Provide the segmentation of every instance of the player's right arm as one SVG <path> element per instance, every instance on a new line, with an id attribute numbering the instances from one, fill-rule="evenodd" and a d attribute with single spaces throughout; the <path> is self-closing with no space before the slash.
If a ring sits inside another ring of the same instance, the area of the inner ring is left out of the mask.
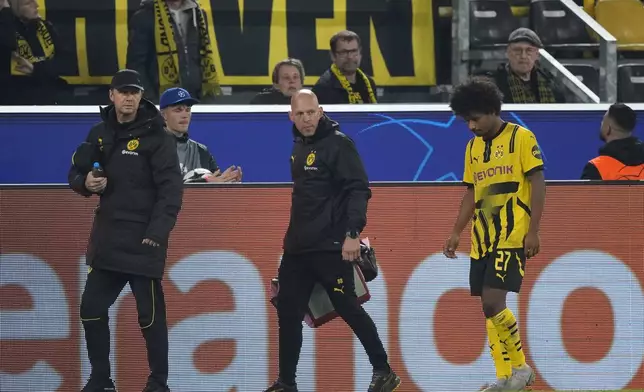
<path id="1" fill-rule="evenodd" d="M 470 220 L 471 220 L 475 210 L 475 202 L 474 181 L 472 169 L 472 161 L 470 155 L 471 145 L 474 141 L 473 138 L 467 146 L 465 156 L 463 181 L 467 188 L 461 202 L 458 215 L 451 234 L 445 244 L 443 252 L 447 258 L 456 258 L 455 252 L 458 246 L 460 240 L 460 236 Z"/>

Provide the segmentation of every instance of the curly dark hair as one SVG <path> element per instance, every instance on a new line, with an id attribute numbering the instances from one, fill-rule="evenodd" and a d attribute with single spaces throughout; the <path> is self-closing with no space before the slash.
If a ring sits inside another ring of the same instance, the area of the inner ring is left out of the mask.
<path id="1" fill-rule="evenodd" d="M 474 114 L 483 114 L 481 115 L 492 114 L 499 115 L 501 111 L 501 107 L 503 99 L 503 95 L 492 79 L 487 77 L 477 76 L 470 79 L 464 83 L 456 86 L 451 96 L 450 103 L 450 107 L 457 116 L 464 117 L 468 117 Z"/>

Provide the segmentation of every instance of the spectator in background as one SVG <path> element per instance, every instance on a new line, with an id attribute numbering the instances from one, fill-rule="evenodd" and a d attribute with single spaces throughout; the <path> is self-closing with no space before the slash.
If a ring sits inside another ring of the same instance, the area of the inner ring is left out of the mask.
<path id="1" fill-rule="evenodd" d="M 541 40 L 535 32 L 527 28 L 518 28 L 510 34 L 506 53 L 509 63 L 500 65 L 496 71 L 486 75 L 492 77 L 504 96 L 504 103 L 565 103 L 565 97 L 554 85 L 549 76 L 538 67 L 539 49 L 543 47 Z"/>
<path id="2" fill-rule="evenodd" d="M 276 64 L 272 73 L 273 86 L 258 94 L 251 100 L 250 104 L 283 104 L 290 105 L 291 96 L 302 88 L 304 81 L 305 73 L 303 64 L 300 60 L 292 58 L 288 58 Z"/>
<path id="3" fill-rule="evenodd" d="M 57 34 L 52 24 L 41 18 L 38 12 L 38 4 L 36 0 L 13 0 L 10 4 L 9 0 L 0 0 L 0 83 L 3 91 L 11 91 L 11 94 L 0 94 L 0 105 L 51 105 L 59 103 L 64 100 L 67 89 L 67 82 L 60 77 L 60 60 L 63 50 Z"/>
<path id="4" fill-rule="evenodd" d="M 376 85 L 373 79 L 360 69 L 361 58 L 361 38 L 354 32 L 345 30 L 337 33 L 330 39 L 330 55 L 333 63 L 329 69 L 325 71 L 312 89 L 318 98 L 320 104 L 352 104 L 377 103 L 376 92 Z"/>
<path id="5" fill-rule="evenodd" d="M 610 106 L 602 121 L 600 131 L 600 138 L 605 144 L 599 151 L 599 156 L 589 161 L 583 169 L 581 179 L 592 180 L 644 180 L 644 143 L 633 135 L 636 123 L 636 112 L 625 104 L 617 103 Z"/>
<path id="6" fill-rule="evenodd" d="M 239 182 L 242 178 L 241 167 L 231 166 L 222 173 L 219 168 L 214 157 L 208 151 L 207 147 L 189 138 L 188 131 L 191 119 L 191 107 L 199 101 L 191 96 L 187 90 L 180 88 L 172 88 L 165 91 L 160 99 L 160 105 L 161 113 L 166 122 L 166 130 L 175 136 L 177 144 L 177 151 L 182 175 L 184 176 L 184 182 Z"/>
<path id="7" fill-rule="evenodd" d="M 191 95 L 197 97 L 204 102 L 212 102 L 215 96 L 220 94 L 220 87 L 214 63 L 213 48 L 208 32 L 206 15 L 195 0 L 142 0 L 141 7 L 131 19 L 127 60 L 127 67 L 138 71 L 142 76 L 147 98 L 155 102 L 162 93 L 171 87 L 182 87 L 189 91 Z"/>

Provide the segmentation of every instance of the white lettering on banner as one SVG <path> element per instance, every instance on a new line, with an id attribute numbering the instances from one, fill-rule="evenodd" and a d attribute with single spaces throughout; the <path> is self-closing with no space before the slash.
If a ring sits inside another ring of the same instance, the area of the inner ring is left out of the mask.
<path id="1" fill-rule="evenodd" d="M 41 340 L 68 339 L 70 332 L 68 304 L 63 285 L 55 271 L 43 260 L 33 255 L 27 254 L 0 254 L 0 287 L 14 285 L 25 289 L 31 297 L 32 309 L 16 310 L 0 310 L 0 318 L 2 325 L 0 332 L 0 340 Z M 42 390 L 57 390 L 62 382 L 62 376 L 46 362 L 40 361 L 27 371 L 19 374 L 11 374 L 0 371 L 0 390 L 4 391 L 19 390 L 31 390 L 35 387 Z M 51 325 L 56 327 L 44 327 L 45 324 Z"/>
<path id="2" fill-rule="evenodd" d="M 419 389 L 430 391 L 468 391 L 477 390 L 486 382 L 494 379 L 494 365 L 487 349 L 487 341 L 481 348 L 481 353 L 475 361 L 468 364 L 455 364 L 444 359 L 437 348 L 434 333 L 434 322 L 437 305 L 443 295 L 454 289 L 469 289 L 468 277 L 470 260 L 468 255 L 457 253 L 458 260 L 449 260 L 441 253 L 436 253 L 427 258 L 415 269 L 407 283 L 402 297 L 399 321 L 399 336 L 402 359 L 410 376 Z M 507 302 L 509 308 L 517 314 L 516 296 L 510 295 Z M 481 313 L 481 323 L 485 322 Z"/>
<path id="3" fill-rule="evenodd" d="M 303 330 L 303 342 L 301 350 L 300 359 L 297 368 L 297 380 L 298 388 L 303 391 L 307 391 L 316 392 L 316 329 L 304 325 Z M 265 327 L 270 328 L 270 325 Z"/>
<path id="4" fill-rule="evenodd" d="M 386 285 L 382 269 L 380 269 L 378 277 L 367 284 L 371 297 L 369 301 L 364 304 L 364 308 L 369 314 L 377 327 L 379 335 L 384 347 L 389 354 L 389 327 L 387 292 Z M 365 351 L 359 340 L 354 336 L 353 340 L 354 354 L 354 391 L 364 390 L 365 385 L 370 385 L 373 370 Z"/>
<path id="5" fill-rule="evenodd" d="M 47 262 L 33 255 L 27 254 L 5 254 L 0 256 L 0 286 L 16 285 L 23 288 L 31 295 L 32 309 L 0 311 L 0 318 L 2 322 L 2 328 L 0 328 L 0 340 L 40 340 L 65 339 L 69 337 L 70 330 L 69 319 L 69 311 L 63 284 L 54 270 Z M 44 323 L 55 324 L 57 328 L 43 328 Z"/>
<path id="6" fill-rule="evenodd" d="M 316 392 L 316 328 L 311 328 L 304 324 L 303 331 L 303 342 L 300 355 L 300 359 L 297 368 L 297 383 L 300 390 L 305 391 Z M 278 262 L 278 270 L 281 263 L 282 255 L 280 255 Z M 271 328 L 269 325 L 267 328 Z"/>
<path id="7" fill-rule="evenodd" d="M 6 392 L 13 391 L 56 391 L 61 387 L 62 381 L 61 375 L 45 361 L 38 361 L 32 368 L 25 372 L 18 374 L 11 374 L 0 371 L 0 391 Z"/>
<path id="8" fill-rule="evenodd" d="M 84 328 L 81 326 L 79 333 L 79 347 L 80 369 L 80 376 L 79 385 L 84 385 L 85 381 L 88 380 L 91 373 L 91 368 L 86 347 Z M 85 256 L 80 257 L 79 272 L 79 299 L 78 303 L 80 308 L 82 296 L 88 273 L 88 267 L 86 264 L 86 260 Z M 113 336 L 111 336 L 110 359 L 111 364 L 115 363 L 113 356 L 115 352 L 114 346 L 115 342 Z M 114 380 L 118 379 L 116 373 L 111 373 Z M 78 319 L 78 323 L 82 323 L 80 320 L 80 314 L 76 313 L 79 315 Z M 116 368 L 112 365 L 112 369 Z M 112 333 L 112 328 L 110 328 Z"/>
<path id="9" fill-rule="evenodd" d="M 638 279 L 628 267 L 613 255 L 599 251 L 582 250 L 565 254 L 548 265 L 540 275 L 531 294 L 528 318 L 528 342 L 532 358 L 548 385 L 557 390 L 572 389 L 621 389 L 627 386 L 637 373 L 644 360 L 644 295 Z M 562 336 L 561 316 L 565 301 L 572 291 L 583 287 L 595 288 L 602 291 L 608 298 L 614 311 L 614 334 L 609 353 L 602 359 L 593 363 L 582 363 L 571 357 L 565 348 Z"/>
<path id="10" fill-rule="evenodd" d="M 118 367 L 113 365 L 117 363 L 116 362 L 118 348 L 116 335 L 117 331 L 118 314 L 120 306 L 125 297 L 131 294 L 131 289 L 127 284 L 109 310 L 110 346 L 110 361 L 112 365 L 111 375 L 114 380 L 118 379 Z M 81 324 L 79 335 L 80 366 L 81 370 L 80 375 L 81 378 L 79 382 L 83 384 L 88 380 L 91 372 L 91 368 L 86 348 L 84 329 Z M 88 267 L 84 256 L 80 258 L 79 272 L 80 274 L 79 283 L 79 307 L 87 278 Z M 82 324 L 77 310 L 74 314 L 78 316 L 71 321 Z"/>
<path id="11" fill-rule="evenodd" d="M 235 300 L 234 311 L 203 314 L 180 321 L 169 332 L 170 351 L 174 365 L 170 369 L 170 384 L 181 385 L 182 390 L 191 391 L 203 390 L 204 386 L 216 385 L 219 391 L 234 389 L 242 391 L 261 390 L 268 380 L 268 348 L 265 285 L 253 262 L 234 252 L 226 251 L 213 251 L 194 254 L 175 263 L 167 274 L 181 292 L 187 293 L 202 281 L 217 280 L 229 286 Z M 235 355 L 229 367 L 217 374 L 205 374 L 199 371 L 194 364 L 194 352 L 202 343 L 223 339 L 235 339 Z"/>
<path id="12" fill-rule="evenodd" d="M 600 251 L 582 250 L 563 254 L 546 267 L 536 279 L 531 292 L 525 292 L 527 319 L 519 321 L 527 329 L 523 339 L 529 349 L 530 358 L 548 386 L 554 389 L 621 389 L 632 383 L 644 361 L 644 289 L 635 272 L 615 256 Z M 182 320 L 171 329 L 170 338 L 172 362 L 170 383 L 184 390 L 200 390 L 205 385 L 222 385 L 222 390 L 260 390 L 270 381 L 268 371 L 269 348 L 267 331 L 271 330 L 266 312 L 272 310 L 265 295 L 266 284 L 254 263 L 235 252 L 211 251 L 189 256 L 177 262 L 168 272 L 168 277 L 183 294 L 192 290 L 202 281 L 217 280 L 229 286 L 235 303 L 233 311 L 205 313 Z M 441 298 L 452 290 L 468 288 L 469 256 L 459 253 L 457 261 L 446 260 L 442 254 L 432 254 L 420 263 L 412 273 L 402 293 L 400 312 L 398 316 L 400 352 L 410 380 L 420 390 L 473 390 L 494 377 L 494 368 L 485 343 L 476 359 L 466 365 L 453 363 L 442 355 L 437 341 L 438 319 Z M 3 344 L 25 344 L 28 352 L 38 354 L 31 347 L 33 341 L 72 338 L 71 323 L 80 324 L 77 307 L 70 309 L 63 281 L 45 260 L 29 254 L 0 254 L 0 287 L 15 285 L 25 289 L 31 298 L 32 308 L 21 310 L 0 310 L 0 338 Z M 567 300 L 579 288 L 596 289 L 604 293 L 612 306 L 614 318 L 614 338 L 606 355 L 595 362 L 580 362 L 565 348 L 561 316 Z M 78 370 L 63 373 L 41 358 L 34 357 L 32 362 L 15 374 L 0 370 L 0 391 L 55 391 L 68 382 L 68 377 L 79 378 Z M 194 362 L 194 354 L 201 344 L 220 339 L 235 340 L 235 354 L 229 366 L 215 374 L 201 372 Z M 382 275 L 368 284 L 372 297 L 365 305 L 377 326 L 385 347 L 392 343 L 389 329 L 387 283 Z M 316 330 L 305 326 L 302 359 L 298 368 L 298 382 L 304 391 L 316 392 Z M 354 362 L 354 390 L 363 389 L 371 370 L 367 358 L 359 342 L 353 338 Z M 79 348 L 74 347 L 69 360 L 79 367 L 82 383 L 89 376 L 89 369 L 82 329 L 80 328 Z M 119 307 L 123 298 L 131 293 L 127 286 L 110 311 L 112 338 L 111 358 L 118 357 L 115 335 Z M 80 274 L 73 282 L 80 299 L 87 273 L 87 268 L 82 257 L 72 269 Z M 508 304 L 518 317 L 516 295 L 508 297 Z"/>

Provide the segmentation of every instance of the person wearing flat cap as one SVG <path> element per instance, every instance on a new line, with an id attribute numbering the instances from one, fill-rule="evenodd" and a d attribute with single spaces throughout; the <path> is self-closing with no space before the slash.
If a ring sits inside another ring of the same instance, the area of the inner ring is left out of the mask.
<path id="1" fill-rule="evenodd" d="M 565 97 L 561 90 L 557 88 L 554 81 L 538 66 L 539 50 L 543 45 L 537 34 L 528 28 L 519 28 L 510 33 L 506 53 L 508 64 L 501 64 L 495 72 L 485 74 L 493 79 L 503 94 L 505 103 L 565 103 Z"/>
<path id="2" fill-rule="evenodd" d="M 111 375 L 110 362 L 110 331 L 108 321 L 108 310 L 128 283 L 136 301 L 139 325 L 146 343 L 150 372 L 144 392 L 168 392 L 168 333 L 165 302 L 161 281 L 164 273 L 169 236 L 174 227 L 182 204 L 183 184 L 174 138 L 164 130 L 164 118 L 152 103 L 142 98 L 143 89 L 139 74 L 135 70 L 120 70 L 113 78 L 108 92 L 112 104 L 100 110 L 101 121 L 92 127 L 86 139 L 74 153 L 68 176 L 70 187 L 77 193 L 86 197 L 99 194 L 100 200 L 96 209 L 86 256 L 89 269 L 80 307 L 80 317 L 84 328 L 91 373 L 83 392 L 116 391 Z"/>
<path id="3" fill-rule="evenodd" d="M 160 105 L 161 113 L 166 123 L 166 130 L 176 138 L 177 150 L 181 172 L 185 183 L 200 182 L 214 182 L 218 183 L 241 182 L 242 172 L 240 166 L 230 166 L 222 173 L 215 159 L 206 146 L 190 138 L 188 132 L 191 120 L 193 105 L 199 103 L 198 99 L 193 98 L 188 91 L 182 88 L 176 87 L 165 91 L 160 98 Z"/>

